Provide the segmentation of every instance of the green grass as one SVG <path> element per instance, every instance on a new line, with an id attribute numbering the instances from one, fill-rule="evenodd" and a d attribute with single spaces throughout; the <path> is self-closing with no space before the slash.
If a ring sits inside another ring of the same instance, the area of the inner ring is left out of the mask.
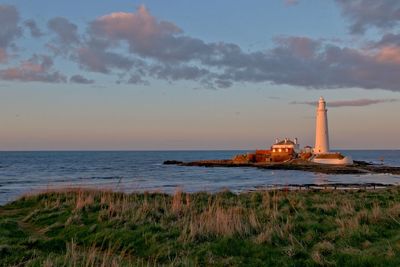
<path id="1" fill-rule="evenodd" d="M 178 191 L 173 196 L 159 193 L 130 194 L 84 189 L 64 189 L 21 198 L 0 208 L 0 266 L 210 266 L 400 266 L 400 187 L 392 187 L 388 189 L 347 191 L 268 191 L 234 194 L 230 192 L 186 194 Z"/>

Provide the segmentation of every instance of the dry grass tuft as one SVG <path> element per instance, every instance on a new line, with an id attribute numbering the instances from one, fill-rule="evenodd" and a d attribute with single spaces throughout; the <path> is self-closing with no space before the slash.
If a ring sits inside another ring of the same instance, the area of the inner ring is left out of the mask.
<path id="1" fill-rule="evenodd" d="M 284 240 L 288 238 L 293 229 L 293 224 L 289 216 L 285 218 L 287 220 L 283 219 L 279 222 L 273 222 L 272 227 L 274 231 L 274 232 L 277 236 L 279 238 L 282 240 Z"/>
<path id="2" fill-rule="evenodd" d="M 178 213 L 182 211 L 183 206 L 182 199 L 182 192 L 181 188 L 178 188 L 173 196 L 172 201 L 171 208 L 174 213 Z"/>
<path id="3" fill-rule="evenodd" d="M 335 208 L 339 209 L 338 210 L 340 215 L 343 216 L 347 216 L 354 215 L 355 211 L 354 203 L 352 201 L 346 200 Z"/>
<path id="4" fill-rule="evenodd" d="M 364 208 L 365 209 L 363 209 L 356 213 L 357 220 L 361 223 L 359 224 L 364 224 L 369 223 L 369 212 L 368 210 Z"/>
<path id="5" fill-rule="evenodd" d="M 254 240 L 256 244 L 271 244 L 272 242 L 273 233 L 274 233 L 272 228 L 268 227 L 270 228 L 265 228 L 262 232 L 258 234 Z"/>
<path id="6" fill-rule="evenodd" d="M 188 193 L 186 193 L 186 201 L 185 205 L 186 203 L 186 208 L 190 208 L 190 194 Z"/>
<path id="7" fill-rule="evenodd" d="M 387 211 L 390 215 L 396 218 L 399 218 L 400 216 L 400 203 L 396 202 L 391 205 L 390 206 Z"/>
<path id="8" fill-rule="evenodd" d="M 75 206 L 75 210 L 79 210 L 78 211 L 90 206 L 94 203 L 94 198 L 92 193 L 91 192 L 87 192 L 80 190 L 77 194 L 76 202 Z"/>
<path id="9" fill-rule="evenodd" d="M 359 222 L 359 218 L 356 216 L 354 217 L 349 217 L 341 218 L 337 218 L 335 221 L 338 226 L 339 237 L 340 236 L 346 236 L 346 235 L 355 231 L 359 228 L 360 224 Z"/>
<path id="10" fill-rule="evenodd" d="M 371 219 L 370 219 L 372 223 L 377 223 L 383 219 L 383 215 L 380 207 L 378 203 L 375 202 L 371 210 Z"/>
<path id="11" fill-rule="evenodd" d="M 63 262 L 61 266 L 71 267 L 80 266 L 93 267 L 97 266 L 102 267 L 118 267 L 123 265 L 126 266 L 127 258 L 128 260 L 129 266 L 135 265 L 135 266 L 139 263 L 134 264 L 131 258 L 127 256 L 124 252 L 118 253 L 112 248 L 108 248 L 104 250 L 98 248 L 93 245 L 88 248 L 84 248 L 78 247 L 74 240 L 70 240 L 72 241 L 67 243 L 66 250 L 64 257 Z M 60 265 L 60 261 L 56 263 L 50 256 L 43 262 L 43 266 L 53 266 Z M 126 264 L 121 264 L 124 262 Z"/>
<path id="12" fill-rule="evenodd" d="M 218 204 L 212 204 L 204 211 L 199 214 L 195 214 L 190 218 L 189 229 L 189 235 L 192 239 L 203 236 L 231 236 L 237 234 L 241 236 L 245 235 L 260 228 L 260 224 L 254 210 L 248 210 L 240 206 L 223 208 Z"/>

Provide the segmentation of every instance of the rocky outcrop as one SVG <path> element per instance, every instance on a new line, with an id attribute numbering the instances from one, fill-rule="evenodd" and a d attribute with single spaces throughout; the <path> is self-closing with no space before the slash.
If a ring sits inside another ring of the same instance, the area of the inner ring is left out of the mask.
<path id="1" fill-rule="evenodd" d="M 251 163 L 247 162 L 243 163 L 231 160 L 207 160 L 188 162 L 176 161 L 172 160 L 166 161 L 163 163 L 169 165 L 173 164 L 181 166 L 215 167 L 253 167 L 262 169 L 281 170 L 295 170 L 319 173 L 332 174 L 364 174 L 377 173 L 400 174 L 400 167 L 377 165 L 362 161 L 354 161 L 354 164 L 349 166 L 341 165 L 332 165 L 320 164 L 300 159 L 296 159 L 291 161 L 283 163 Z"/>

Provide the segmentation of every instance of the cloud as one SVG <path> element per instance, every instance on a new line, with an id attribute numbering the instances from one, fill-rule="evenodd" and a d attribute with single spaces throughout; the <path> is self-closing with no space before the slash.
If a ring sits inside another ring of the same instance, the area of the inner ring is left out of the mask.
<path id="1" fill-rule="evenodd" d="M 224 80 L 219 79 L 215 80 L 215 83 L 218 88 L 228 88 L 232 86 L 234 84 L 230 81 L 228 80 Z"/>
<path id="2" fill-rule="evenodd" d="M 123 12 L 113 13 L 101 17 L 92 22 L 90 26 L 91 33 L 98 38 L 104 38 L 112 42 L 117 42 L 124 41 L 128 43 L 130 51 L 138 54 L 142 56 L 159 57 L 165 56 L 171 51 L 160 51 L 161 46 L 165 46 L 162 42 L 170 42 L 173 40 L 169 40 L 174 34 L 182 32 L 179 28 L 172 23 L 169 22 L 159 21 L 149 13 L 145 6 L 141 5 L 138 9 L 136 13 L 125 13 Z"/>
<path id="3" fill-rule="evenodd" d="M 65 18 L 57 17 L 49 20 L 47 26 L 56 37 L 47 46 L 52 48 L 56 55 L 63 55 L 65 60 L 71 60 L 77 63 L 80 68 L 86 71 L 117 75 L 119 79 L 134 84 L 146 84 L 148 79 L 157 79 L 171 82 L 183 80 L 194 81 L 207 88 L 227 88 L 236 83 L 257 83 L 280 84 L 317 89 L 351 88 L 380 89 L 400 91 L 400 37 L 395 34 L 385 34 L 381 40 L 363 48 L 347 47 L 343 44 L 332 43 L 328 40 L 314 39 L 304 36 L 281 36 L 275 39 L 275 45 L 270 49 L 246 52 L 238 44 L 223 42 L 208 42 L 189 36 L 179 27 L 171 22 L 160 20 L 153 16 L 145 6 L 141 6 L 134 12 L 116 12 L 99 17 L 88 23 L 86 31 L 80 31 L 76 25 Z M 10 34 L 5 34 L 6 30 L 0 27 L 0 62 L 7 60 L 6 49 L 19 34 L 18 21 L 18 12 L 13 8 L 8 7 L 10 15 L 14 9 L 11 19 L 0 18 L 12 25 Z M 2 69 L 3 77 L 21 77 L 14 79 L 27 80 L 34 80 L 50 74 L 58 74 L 59 78 L 47 79 L 62 81 L 64 76 L 48 68 L 36 73 L 23 64 L 15 68 L 9 68 L 7 76 Z M 359 0 L 347 2 L 338 0 L 347 17 L 354 19 L 353 24 L 362 19 L 356 16 L 365 17 L 353 11 L 364 1 Z M 29 20 L 24 22 L 34 36 L 42 32 L 34 30 L 37 25 L 34 21 Z M 381 1 L 377 1 L 377 8 L 387 7 Z M 375 21 L 366 25 L 381 25 Z"/>
<path id="4" fill-rule="evenodd" d="M 383 62 L 392 63 L 398 65 L 396 64 L 400 64 L 400 47 L 394 46 L 385 46 L 387 47 L 382 47 L 377 54 L 376 57 L 378 61 Z"/>
<path id="5" fill-rule="evenodd" d="M 115 68 L 121 70 L 127 71 L 131 69 L 135 62 L 128 57 L 114 52 L 106 51 L 105 47 L 95 45 L 95 42 L 92 42 L 93 45 L 88 45 L 79 48 L 75 60 L 85 69 L 94 72 L 98 72 L 106 74 L 111 72 L 111 69 Z"/>
<path id="6" fill-rule="evenodd" d="M 294 36 L 288 37 L 282 36 L 277 38 L 276 37 L 275 41 L 278 45 L 286 48 L 295 56 L 299 58 L 308 59 L 312 58 L 316 51 L 321 45 L 321 41 L 311 39 L 307 37 L 305 37 L 299 36 L 301 37 Z"/>
<path id="7" fill-rule="evenodd" d="M 381 62 L 385 62 L 397 64 L 400 64 L 400 35 L 398 34 L 394 34 L 390 33 L 382 36 L 381 40 L 380 40 L 376 42 L 372 42 L 370 43 L 370 47 L 372 50 L 375 49 L 377 56 L 377 60 Z"/>
<path id="8" fill-rule="evenodd" d="M 177 26 L 170 22 L 160 21 L 153 17 L 145 7 L 141 6 L 135 13 L 113 13 L 99 18 L 90 23 L 89 32 L 91 42 L 95 43 L 79 50 L 78 62 L 88 70 L 108 73 L 114 68 L 126 71 L 139 68 L 142 72 L 143 77 L 148 76 L 169 81 L 184 80 L 198 81 L 208 87 L 217 87 L 224 88 L 229 87 L 236 82 L 268 83 L 292 85 L 318 89 L 323 88 L 333 88 L 356 87 L 368 89 L 374 89 L 378 88 L 395 91 L 399 91 L 400 78 L 397 74 L 400 70 L 400 64 L 396 61 L 388 61 L 388 55 L 393 55 L 397 50 L 379 49 L 361 50 L 333 45 L 323 41 L 300 36 L 296 37 L 280 37 L 276 39 L 276 46 L 268 50 L 246 53 L 238 45 L 231 43 L 207 43 L 199 39 L 188 36 Z M 128 54 L 120 54 L 111 50 L 116 47 L 123 48 L 126 44 L 128 48 Z M 140 63 L 140 68 L 135 61 L 138 57 Z"/>
<path id="9" fill-rule="evenodd" d="M 36 23 L 33 19 L 29 19 L 24 21 L 24 26 L 28 28 L 32 37 L 38 38 L 43 36 L 44 35 L 43 33 L 38 27 Z"/>
<path id="10" fill-rule="evenodd" d="M 350 32 L 354 34 L 361 34 L 365 32 L 368 27 L 375 27 L 381 29 L 387 29 L 395 27 L 398 23 L 400 19 L 400 1 L 396 0 L 335 0 L 339 5 L 342 11 L 343 16 L 347 18 L 350 22 Z"/>
<path id="11" fill-rule="evenodd" d="M 29 60 L 24 61 L 17 67 L 13 67 L 1 70 L 0 71 L 0 79 L 4 80 L 17 81 L 28 82 L 35 81 L 55 83 L 65 82 L 66 78 L 65 76 L 56 71 L 52 70 L 53 62 L 50 57 L 43 55 L 38 55 L 34 54 Z"/>
<path id="12" fill-rule="evenodd" d="M 399 34 L 388 33 L 383 35 L 380 41 L 371 43 L 371 46 L 374 47 L 379 47 L 391 45 L 398 46 L 400 46 L 400 34 Z"/>
<path id="13" fill-rule="evenodd" d="M 308 41 L 314 45 L 309 45 L 307 50 L 303 50 L 305 41 L 298 43 L 298 37 L 288 37 L 285 42 L 280 42 L 275 48 L 262 52 L 256 52 L 248 54 L 241 53 L 240 59 L 233 65 L 227 67 L 222 77 L 229 80 L 239 82 L 271 82 L 277 84 L 285 84 L 305 87 L 317 89 L 354 87 L 368 89 L 384 89 L 394 91 L 399 91 L 400 78 L 398 74 L 400 70 L 400 66 L 397 62 L 385 60 L 384 54 L 384 50 L 360 50 L 352 48 L 342 47 L 324 43 L 320 41 L 310 40 Z M 235 67 L 238 65 L 242 67 Z"/>
<path id="14" fill-rule="evenodd" d="M 397 102 L 400 100 L 396 99 L 356 99 L 354 100 L 347 100 L 333 101 L 329 101 L 327 104 L 328 107 L 354 107 L 367 106 L 376 104 L 385 103 Z M 303 102 L 293 101 L 294 102 L 290 102 L 290 104 L 301 104 L 310 105 L 316 107 L 318 103 L 317 101 L 307 101 Z"/>
<path id="15" fill-rule="evenodd" d="M 21 30 L 18 25 L 19 19 L 19 14 L 14 6 L 4 5 L 0 5 L 0 57 L 0 61 L 5 61 L 5 58 L 7 58 L 6 49 L 12 45 L 14 40 L 21 35 Z"/>
<path id="16" fill-rule="evenodd" d="M 51 19 L 50 19 L 47 24 L 48 28 L 57 35 L 58 42 L 63 46 L 67 46 L 72 44 L 76 44 L 80 41 L 78 33 L 78 27 L 74 24 L 70 22 L 67 18 L 61 17 L 56 17 Z"/>
<path id="17" fill-rule="evenodd" d="M 151 84 L 147 81 L 142 79 L 144 78 L 139 74 L 136 73 L 131 75 L 128 81 L 129 84 L 134 84 L 138 85 L 139 84 L 144 85 L 148 85 Z"/>
<path id="18" fill-rule="evenodd" d="M 93 84 L 94 82 L 94 80 L 88 79 L 84 77 L 81 75 L 74 75 L 72 76 L 71 76 L 69 81 L 73 83 L 84 84 Z"/>
<path id="19" fill-rule="evenodd" d="M 163 64 L 165 65 L 159 65 L 151 67 L 148 72 L 151 76 L 161 79 L 172 81 L 183 80 L 191 80 L 195 81 L 211 73 L 207 70 L 196 66 L 180 65 L 169 65 Z"/>
<path id="20" fill-rule="evenodd" d="M 5 49 L 1 48 L 0 49 L 0 63 L 6 62 L 8 57 L 6 52 Z"/>

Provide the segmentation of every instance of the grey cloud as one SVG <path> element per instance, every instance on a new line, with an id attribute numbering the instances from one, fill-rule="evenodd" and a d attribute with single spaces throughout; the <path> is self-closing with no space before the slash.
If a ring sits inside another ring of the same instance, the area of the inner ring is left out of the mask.
<path id="1" fill-rule="evenodd" d="M 148 62 L 139 67 L 143 72 L 142 76 L 149 76 L 170 81 L 183 80 L 195 80 L 208 87 L 229 87 L 235 82 L 247 82 L 283 84 L 319 89 L 324 88 L 336 88 L 357 87 L 367 89 L 383 89 L 395 91 L 399 91 L 400 77 L 400 65 L 388 60 L 386 56 L 380 57 L 373 51 L 366 51 L 329 44 L 325 41 L 302 37 L 277 37 L 275 47 L 266 51 L 244 52 L 237 44 L 227 43 L 207 43 L 199 39 L 186 36 L 179 27 L 167 22 L 160 22 L 142 6 L 136 13 L 117 13 L 104 16 L 90 23 L 89 40 L 96 40 L 97 44 L 91 44 L 79 50 L 78 62 L 88 70 L 109 73 L 111 69 L 129 71 L 134 67 L 138 69 L 135 62 L 131 57 L 139 57 L 141 62 Z M 122 54 L 110 51 L 111 48 L 128 46 L 129 54 Z"/>
<path id="2" fill-rule="evenodd" d="M 12 80 L 26 82 L 36 81 L 43 82 L 55 83 L 66 82 L 66 77 L 58 72 L 52 69 L 53 63 L 52 59 L 48 56 L 44 55 L 37 55 L 35 54 L 28 60 L 21 62 L 19 66 L 15 67 L 12 67 L 0 70 L 0 80 Z"/>
<path id="3" fill-rule="evenodd" d="M 24 21 L 24 26 L 28 28 L 32 37 L 38 38 L 44 35 L 42 31 L 39 28 L 36 23 L 33 19 L 29 19 Z"/>
<path id="4" fill-rule="evenodd" d="M 231 81 L 227 80 L 222 80 L 219 79 L 215 80 L 215 83 L 218 88 L 228 88 L 232 86 L 234 84 Z"/>
<path id="5" fill-rule="evenodd" d="M 309 59 L 309 58 L 313 57 L 315 53 L 321 46 L 321 41 L 311 39 L 307 37 L 281 36 L 282 37 L 275 38 L 276 45 L 277 43 L 279 48 L 285 48 L 290 51 L 290 53 L 299 58 Z"/>
<path id="6" fill-rule="evenodd" d="M 78 27 L 67 19 L 63 17 L 57 17 L 50 19 L 47 24 L 48 28 L 56 34 L 58 38 L 59 43 L 63 46 L 67 46 L 73 44 L 79 43 Z"/>
<path id="7" fill-rule="evenodd" d="M 94 38 L 100 38 L 98 39 L 108 40 L 110 44 L 117 41 L 125 41 L 128 43 L 130 52 L 138 55 L 144 58 L 154 58 L 163 62 L 169 62 L 171 63 L 182 62 L 199 59 L 207 53 L 211 53 L 213 49 L 201 40 L 185 36 L 177 36 L 172 32 L 161 32 L 159 36 L 155 33 L 149 36 L 140 37 L 141 33 L 136 34 L 129 30 L 126 34 L 110 34 L 107 32 L 102 32 L 102 27 L 96 26 L 97 30 L 95 31 Z M 95 21 L 91 26 L 97 25 Z M 139 38 L 135 36 L 139 34 Z"/>
<path id="8" fill-rule="evenodd" d="M 317 89 L 324 88 L 334 88 L 357 87 L 367 89 L 384 89 L 394 91 L 399 91 L 400 78 L 398 74 L 400 70 L 400 64 L 395 64 L 389 61 L 381 60 L 373 53 L 369 54 L 358 50 L 319 43 L 305 58 L 303 54 L 299 54 L 294 42 L 289 45 L 280 45 L 270 50 L 263 53 L 257 52 L 245 55 L 245 59 L 240 67 L 227 67 L 221 77 L 232 81 L 241 82 L 271 82 L 277 84 L 285 84 L 313 88 Z"/>
<path id="9" fill-rule="evenodd" d="M 82 67 L 90 71 L 104 73 L 110 73 L 111 68 L 115 68 L 127 71 L 131 69 L 135 62 L 134 60 L 124 55 L 115 52 L 107 51 L 108 47 L 104 42 L 97 40 L 91 40 L 84 46 L 79 48 L 75 59 Z"/>
<path id="10" fill-rule="evenodd" d="M 163 65 L 153 66 L 149 68 L 149 75 L 153 76 L 160 79 L 170 80 L 174 81 L 179 80 L 197 80 L 201 78 L 210 74 L 209 70 L 199 68 L 195 66 L 181 65 L 175 66 L 177 65 L 170 65 L 165 64 Z"/>
<path id="11" fill-rule="evenodd" d="M 350 32 L 356 34 L 360 34 L 365 32 L 367 28 L 373 26 L 382 29 L 386 29 L 391 28 L 397 25 L 399 21 L 400 17 L 400 1 L 396 0 L 335 0 L 339 5 L 341 9 L 344 16 L 349 19 L 350 23 Z"/>
<path id="12" fill-rule="evenodd" d="M 209 87 L 229 87 L 234 82 L 266 82 L 313 88 L 333 88 L 356 87 L 371 89 L 377 88 L 395 91 L 399 91 L 400 78 L 398 74 L 400 70 L 400 64 L 378 59 L 373 52 L 369 53 L 355 49 L 331 45 L 319 40 L 315 40 L 305 37 L 283 37 L 277 38 L 275 47 L 269 50 L 246 53 L 238 45 L 230 43 L 206 43 L 201 40 L 184 35 L 180 29 L 171 23 L 159 22 L 143 7 L 135 13 L 119 13 L 102 17 L 90 24 L 92 37 L 102 39 L 105 45 L 99 51 L 105 51 L 109 46 L 124 42 L 129 45 L 130 54 L 154 61 L 158 64 L 145 66 L 146 73 L 159 79 L 174 80 L 198 80 Z M 109 64 L 97 56 L 96 59 L 111 67 L 112 59 Z M 132 22 L 136 23 L 135 27 L 128 27 Z"/>
<path id="13" fill-rule="evenodd" d="M 19 14 L 14 6 L 4 5 L 0 5 L 0 48 L 5 54 L 5 50 L 12 44 L 15 39 L 21 35 L 21 30 L 18 25 L 19 19 Z"/>
<path id="14" fill-rule="evenodd" d="M 93 84 L 94 82 L 94 80 L 88 79 L 81 75 L 74 75 L 70 77 L 70 82 L 74 83 L 83 84 Z"/>
<path id="15" fill-rule="evenodd" d="M 134 84 L 139 85 L 137 84 L 145 85 L 149 85 L 150 83 L 148 81 L 144 80 L 143 79 L 142 75 L 136 73 L 131 75 L 128 81 L 129 84 Z"/>
<path id="16" fill-rule="evenodd" d="M 381 50 L 377 44 L 368 50 L 363 50 L 330 44 L 327 40 L 316 40 L 306 37 L 278 37 L 273 48 L 261 51 L 246 52 L 234 43 L 214 42 L 208 43 L 200 39 L 188 36 L 177 26 L 172 23 L 158 20 L 150 14 L 142 5 L 135 13 L 115 13 L 101 17 L 88 24 L 88 29 L 85 35 L 79 37 L 77 26 L 63 18 L 55 18 L 49 21 L 49 27 L 58 35 L 58 43 L 68 45 L 60 48 L 67 52 L 68 58 L 78 63 L 82 69 L 93 72 L 107 73 L 115 73 L 123 77 L 129 74 L 128 83 L 137 84 L 144 84 L 147 78 L 155 78 L 170 81 L 188 80 L 195 81 L 208 88 L 227 88 L 238 82 L 285 84 L 317 89 L 357 87 L 367 89 L 382 89 L 400 92 L 400 47 L 398 60 L 388 57 L 398 52 L 397 50 Z M 398 36 L 387 35 L 385 41 L 394 43 Z"/>
<path id="17" fill-rule="evenodd" d="M 396 46 L 400 47 L 400 34 L 388 33 L 386 34 L 384 34 L 379 41 L 375 42 L 371 42 L 371 47 L 375 47 L 392 46 Z"/>
<path id="18" fill-rule="evenodd" d="M 327 104 L 328 107 L 356 107 L 367 106 L 376 104 L 385 103 L 397 102 L 400 100 L 396 99 L 357 99 L 353 100 L 349 100 L 329 101 Z M 314 101 L 307 101 L 303 102 L 293 101 L 294 102 L 290 102 L 290 104 L 303 104 L 312 106 L 316 107 L 318 102 Z"/>

